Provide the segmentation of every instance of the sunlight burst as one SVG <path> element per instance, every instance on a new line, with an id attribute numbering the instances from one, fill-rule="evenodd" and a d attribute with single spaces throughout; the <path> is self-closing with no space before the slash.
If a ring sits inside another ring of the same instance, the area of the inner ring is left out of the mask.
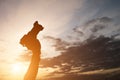
<path id="1" fill-rule="evenodd" d="M 19 72 L 20 72 L 21 68 L 22 67 L 18 64 L 14 64 L 13 67 L 13 72 L 16 72 L 14 73 Z"/>
<path id="2" fill-rule="evenodd" d="M 19 74 L 24 72 L 25 70 L 25 66 L 19 63 L 15 63 L 17 64 L 12 64 L 12 69 L 11 70 L 13 74 Z"/>

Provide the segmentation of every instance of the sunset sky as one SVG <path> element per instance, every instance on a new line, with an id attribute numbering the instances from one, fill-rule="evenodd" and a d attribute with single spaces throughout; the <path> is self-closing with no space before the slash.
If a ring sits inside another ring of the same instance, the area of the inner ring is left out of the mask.
<path id="1" fill-rule="evenodd" d="M 41 25 L 43 25 L 44 29 L 43 31 L 39 33 L 38 38 L 41 42 L 42 48 L 42 58 L 52 58 L 61 54 L 60 52 L 55 50 L 55 47 L 51 47 L 52 43 L 51 43 L 44 37 L 49 36 L 51 36 L 55 38 L 60 38 L 71 43 L 72 42 L 83 41 L 88 38 L 94 33 L 94 36 L 104 35 L 105 36 L 117 35 L 120 34 L 120 1 L 118 0 L 0 0 L 0 80 L 22 80 L 22 79 L 27 68 L 29 62 L 20 61 L 21 55 L 26 54 L 28 53 L 26 48 L 20 45 L 19 42 L 22 36 L 32 29 L 34 21 L 38 21 Z M 43 76 L 46 74 L 50 74 L 48 73 L 53 72 L 58 69 L 47 68 L 43 68 L 45 69 L 39 69 L 42 71 L 37 74 Z M 103 26 L 110 26 L 105 28 L 101 27 L 100 26 L 100 30 L 98 32 L 95 27 L 94 30 L 92 26 L 96 26 L 94 25 L 99 24 Z M 73 30 L 82 34 L 79 38 L 74 32 L 73 34 Z M 17 72 L 17 69 L 14 69 L 16 65 L 16 67 L 21 66 L 19 69 L 20 71 Z M 19 75 L 19 77 L 14 77 L 17 75 Z M 117 38 L 120 38 L 120 36 L 117 36 Z M 71 38 L 72 36 L 72 39 L 68 39 Z"/>

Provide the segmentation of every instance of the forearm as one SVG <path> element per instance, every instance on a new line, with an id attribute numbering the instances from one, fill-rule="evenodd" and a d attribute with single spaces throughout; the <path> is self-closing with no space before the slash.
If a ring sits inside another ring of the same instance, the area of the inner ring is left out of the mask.
<path id="1" fill-rule="evenodd" d="M 30 65 L 26 74 L 24 78 L 24 80 L 35 80 L 35 79 L 37 75 L 40 61 L 40 53 L 33 53 Z"/>

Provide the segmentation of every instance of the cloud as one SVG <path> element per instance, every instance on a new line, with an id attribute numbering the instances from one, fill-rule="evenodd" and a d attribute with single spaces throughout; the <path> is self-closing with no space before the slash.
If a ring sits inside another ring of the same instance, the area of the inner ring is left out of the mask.
<path id="1" fill-rule="evenodd" d="M 108 73 L 108 74 L 106 74 L 104 72 L 107 72 L 108 70 L 105 71 L 101 71 L 101 72 L 103 72 L 104 74 L 81 74 L 81 75 L 75 75 L 75 74 L 67 74 L 67 75 L 64 75 L 64 74 L 57 74 L 57 76 L 59 76 L 59 77 L 56 77 L 56 75 L 54 74 L 49 75 L 49 78 L 46 79 L 43 78 L 44 80 L 48 80 L 49 79 L 49 80 L 68 80 L 69 79 L 69 80 L 79 80 L 80 79 L 80 80 L 107 80 L 108 79 L 108 80 L 119 80 L 120 79 L 120 77 L 119 77 L 120 73 L 119 73 L 119 70 L 118 71 L 115 71 L 117 73 L 113 74 L 114 71 L 113 72 L 110 72 L 111 74 Z M 95 72 L 94 70 L 93 72 Z M 100 71 L 100 70 L 99 70 Z M 62 76 L 61 75 L 62 75 Z M 47 76 L 46 77 L 47 77 Z M 51 77 L 50 77 L 51 76 Z"/>
<path id="2" fill-rule="evenodd" d="M 90 20 L 84 24 L 84 28 L 87 28 L 92 25 L 94 26 L 96 24 L 103 24 L 104 25 L 109 23 L 112 22 L 113 19 L 108 17 L 100 17 L 102 18 L 98 18 Z"/>
<path id="3" fill-rule="evenodd" d="M 61 50 L 62 51 L 66 50 L 66 47 L 67 49 L 69 45 L 70 47 L 70 43 L 67 42 L 59 38 L 55 38 L 50 36 L 44 36 L 44 39 L 47 39 L 49 42 L 50 40 L 54 43 L 53 44 L 52 46 L 56 48 L 56 50 Z M 57 44 L 56 45 L 56 43 L 57 43 Z"/>
<path id="4" fill-rule="evenodd" d="M 92 36 L 98 37 L 102 35 L 107 36 L 111 36 L 115 33 L 112 32 L 118 33 L 118 31 L 119 27 L 115 25 L 115 21 L 114 18 L 106 17 L 100 17 L 102 18 L 97 18 L 90 20 L 87 22 L 82 26 L 84 34 L 85 32 L 86 34 L 84 35 L 88 38 Z"/>
<path id="5" fill-rule="evenodd" d="M 119 32 L 116 30 L 120 29 L 113 23 L 115 23 L 113 18 L 107 17 L 97 17 L 99 18 L 94 18 L 85 22 L 85 23 L 79 26 L 74 27 L 70 33 L 67 38 L 68 38 L 69 42 L 73 42 L 76 43 L 81 42 L 87 39 L 92 38 L 98 37 L 102 35 L 107 36 L 111 36 L 113 34 L 113 30 L 115 32 Z"/>
<path id="6" fill-rule="evenodd" d="M 15 60 L 26 62 L 30 61 L 30 60 L 32 56 L 32 52 L 28 50 L 26 50 Z"/>
<path id="7" fill-rule="evenodd" d="M 74 27 L 76 28 L 73 28 L 73 31 L 77 33 L 78 34 L 80 35 L 78 36 L 84 36 L 84 32 L 81 31 L 83 30 L 79 30 L 78 27 Z"/>
<path id="8" fill-rule="evenodd" d="M 71 46 L 64 51 L 61 55 L 50 59 L 45 59 L 41 60 L 41 64 L 39 64 L 43 67 L 48 67 L 59 68 L 59 70 L 53 73 L 53 75 L 57 74 L 57 75 L 62 74 L 64 74 L 65 75 L 60 78 L 54 78 L 58 80 L 62 78 L 68 78 L 68 76 L 76 76 L 76 78 L 78 78 L 83 77 L 83 79 L 87 76 L 91 77 L 92 79 L 95 78 L 95 75 L 99 76 L 101 76 L 101 79 L 100 80 L 104 79 L 104 78 L 106 79 L 108 78 L 104 75 L 94 74 L 94 75 L 83 75 L 78 75 L 79 73 L 92 71 L 96 70 L 100 70 L 102 69 L 104 70 L 113 68 L 120 67 L 120 65 L 118 63 L 120 60 L 119 58 L 120 56 L 118 49 L 119 51 L 120 40 L 116 40 L 111 37 L 107 37 L 101 36 L 95 39 L 88 39 L 81 44 L 78 43 L 76 46 Z M 52 75 L 49 75 L 49 77 L 52 76 Z M 73 79 L 71 78 L 71 80 L 75 80 Z M 103 78 L 102 78 L 103 76 L 105 77 Z M 60 48 L 59 50 L 61 50 Z M 51 79 L 53 79 L 52 77 Z M 96 78 L 95 80 L 97 80 Z"/>
<path id="9" fill-rule="evenodd" d="M 103 18 L 99 18 L 97 19 L 101 22 L 107 23 L 112 21 L 114 19 L 107 17 L 101 17 Z"/>
<path id="10" fill-rule="evenodd" d="M 107 26 L 103 25 L 99 25 L 101 24 L 97 25 L 93 25 L 95 26 L 90 30 L 94 33 L 105 28 Z"/>
<path id="11" fill-rule="evenodd" d="M 102 18 L 98 18 L 90 20 L 89 21 L 85 23 L 86 27 L 92 24 L 95 24 L 96 22 L 103 23 L 108 23 L 112 21 L 114 19 L 107 17 L 100 17 Z"/>

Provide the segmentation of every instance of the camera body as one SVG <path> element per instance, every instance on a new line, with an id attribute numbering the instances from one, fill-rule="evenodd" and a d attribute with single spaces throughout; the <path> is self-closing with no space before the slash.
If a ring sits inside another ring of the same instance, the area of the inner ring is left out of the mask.
<path id="1" fill-rule="evenodd" d="M 42 25 L 38 24 L 38 22 L 37 20 L 34 24 L 32 29 L 30 29 L 32 30 L 27 33 L 29 34 L 25 34 L 22 38 L 21 37 L 20 44 L 27 47 L 32 47 L 34 46 L 30 44 L 35 42 L 36 39 L 37 41 L 37 37 L 38 33 L 44 29 Z"/>

